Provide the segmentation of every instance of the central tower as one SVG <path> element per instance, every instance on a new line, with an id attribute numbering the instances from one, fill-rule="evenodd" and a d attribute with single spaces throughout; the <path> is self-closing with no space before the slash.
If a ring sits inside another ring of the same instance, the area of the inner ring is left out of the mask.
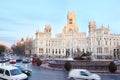
<path id="1" fill-rule="evenodd" d="M 67 19 L 67 24 L 76 24 L 76 16 L 75 12 L 68 12 Z"/>
<path id="2" fill-rule="evenodd" d="M 75 12 L 68 12 L 67 19 L 67 25 L 64 27 L 63 32 L 64 34 L 77 33 L 78 33 L 78 26 L 76 24 L 76 16 Z"/>

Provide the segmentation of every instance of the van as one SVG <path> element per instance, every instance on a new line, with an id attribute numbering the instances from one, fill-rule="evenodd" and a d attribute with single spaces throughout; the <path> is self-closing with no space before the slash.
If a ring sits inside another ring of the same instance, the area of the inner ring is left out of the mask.
<path id="1" fill-rule="evenodd" d="M 28 80 L 28 76 L 20 71 L 21 70 L 16 67 L 9 65 L 5 66 L 0 66 L 0 77 L 1 79 L 10 80 Z"/>
<path id="2" fill-rule="evenodd" d="M 91 72 L 85 69 L 73 69 L 69 72 L 68 76 L 68 80 L 78 80 L 76 79 L 85 80 L 101 80 L 101 77 L 99 75 L 91 73 Z"/>

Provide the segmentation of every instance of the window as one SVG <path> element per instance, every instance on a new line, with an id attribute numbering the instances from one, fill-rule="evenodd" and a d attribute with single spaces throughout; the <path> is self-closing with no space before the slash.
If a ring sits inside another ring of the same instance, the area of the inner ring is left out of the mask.
<path id="1" fill-rule="evenodd" d="M 98 45 L 100 45 L 100 39 L 98 42 Z"/>
<path id="2" fill-rule="evenodd" d="M 88 74 L 83 71 L 80 71 L 80 74 L 83 76 L 88 76 Z"/>
<path id="3" fill-rule="evenodd" d="M 46 47 L 46 53 L 48 53 L 48 49 Z"/>
<path id="4" fill-rule="evenodd" d="M 106 43 L 107 46 L 107 41 L 105 41 Z"/>
<path id="5" fill-rule="evenodd" d="M 5 75 L 10 76 L 10 74 L 8 70 L 6 70 Z"/>
<path id="6" fill-rule="evenodd" d="M 56 55 L 57 53 L 57 48 L 56 50 Z"/>
<path id="7" fill-rule="evenodd" d="M 14 70 L 10 70 L 10 72 L 12 76 L 22 74 L 22 72 L 18 69 L 12 69 Z"/>
<path id="8" fill-rule="evenodd" d="M 0 69 L 0 74 L 3 74 L 4 73 L 4 69 Z"/>
<path id="9" fill-rule="evenodd" d="M 64 49 L 63 48 L 62 53 L 64 53 Z"/>
<path id="10" fill-rule="evenodd" d="M 104 50 L 105 53 L 109 53 L 109 51 L 107 47 L 105 47 Z"/>
<path id="11" fill-rule="evenodd" d="M 59 48 L 59 53 L 60 55 L 61 51 Z"/>
<path id="12" fill-rule="evenodd" d="M 115 38 L 114 40 L 114 46 L 115 44 Z"/>
<path id="13" fill-rule="evenodd" d="M 111 44 L 111 38 L 110 40 L 110 46 Z"/>
<path id="14" fill-rule="evenodd" d="M 54 54 L 54 49 L 52 49 L 52 53 Z"/>
<path id="15" fill-rule="evenodd" d="M 100 47 L 97 48 L 97 53 L 102 53 L 102 48 Z"/>
<path id="16" fill-rule="evenodd" d="M 69 24 L 72 24 L 72 19 L 69 19 Z"/>

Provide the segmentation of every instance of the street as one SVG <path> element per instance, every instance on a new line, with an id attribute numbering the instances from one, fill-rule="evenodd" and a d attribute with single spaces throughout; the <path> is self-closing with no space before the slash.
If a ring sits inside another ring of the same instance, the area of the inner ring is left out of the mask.
<path id="1" fill-rule="evenodd" d="M 43 68 L 41 68 L 37 66 L 35 66 L 31 64 L 29 64 L 29 68 L 33 69 L 32 70 L 32 74 L 29 78 L 29 80 L 36 80 L 34 79 L 39 80 L 67 80 L 67 78 L 68 72 L 66 71 L 55 70 L 51 70 Z M 101 77 L 102 79 L 100 80 L 120 80 L 119 77 L 120 79 L 120 75 L 118 74 L 107 74 L 103 73 L 105 74 L 99 73 L 98 73 Z"/>

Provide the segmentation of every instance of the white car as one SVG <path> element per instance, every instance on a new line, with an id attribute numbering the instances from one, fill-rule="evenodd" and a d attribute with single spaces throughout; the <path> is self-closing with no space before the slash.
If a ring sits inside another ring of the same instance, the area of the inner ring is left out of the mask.
<path id="1" fill-rule="evenodd" d="M 68 79 L 71 80 L 101 80 L 101 77 L 99 75 L 95 74 L 92 73 L 87 70 L 83 69 L 73 69 L 69 72 L 68 77 Z"/>
<path id="2" fill-rule="evenodd" d="M 0 78 L 6 80 L 27 80 L 28 78 L 28 76 L 20 71 L 21 70 L 16 67 L 10 65 L 8 66 L 0 66 Z"/>

